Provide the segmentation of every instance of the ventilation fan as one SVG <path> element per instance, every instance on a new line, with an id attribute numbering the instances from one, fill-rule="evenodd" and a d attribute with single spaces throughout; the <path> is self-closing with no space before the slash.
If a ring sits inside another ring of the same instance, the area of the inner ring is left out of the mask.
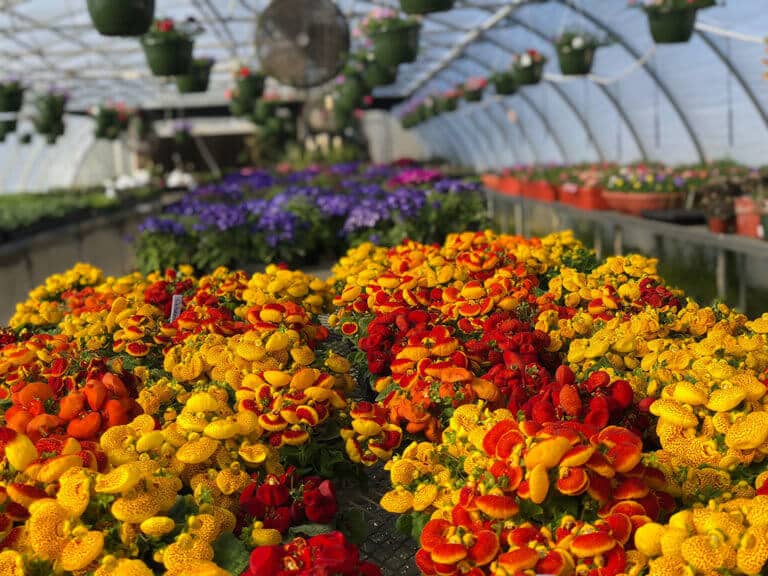
<path id="1" fill-rule="evenodd" d="M 259 17 L 257 32 L 257 46 L 263 72 L 283 84 L 299 88 L 308 88 L 320 85 L 334 78 L 345 64 L 350 44 L 349 26 L 346 18 L 332 0 L 274 0 Z"/>

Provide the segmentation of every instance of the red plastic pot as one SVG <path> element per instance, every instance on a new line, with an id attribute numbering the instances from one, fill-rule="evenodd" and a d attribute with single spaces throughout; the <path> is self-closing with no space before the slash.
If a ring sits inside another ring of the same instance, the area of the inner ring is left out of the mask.
<path id="1" fill-rule="evenodd" d="M 605 210 L 607 207 L 603 195 L 603 190 L 599 188 L 579 188 L 575 197 L 575 201 L 574 205 L 579 208 L 585 210 Z"/>
<path id="2" fill-rule="evenodd" d="M 515 196 L 520 196 L 522 192 L 522 183 L 519 179 L 509 176 L 503 176 L 499 178 L 498 191 L 504 194 Z"/>
<path id="3" fill-rule="evenodd" d="M 736 233 L 739 235 L 756 238 L 760 238 L 759 230 L 761 225 L 759 207 L 753 198 L 745 196 L 735 198 L 736 228 Z"/>
<path id="4" fill-rule="evenodd" d="M 731 220 L 723 218 L 716 217 L 708 218 L 708 227 L 710 231 L 714 233 L 721 234 L 729 233 L 731 226 Z"/>
<path id="5" fill-rule="evenodd" d="M 495 174 L 484 174 L 480 177 L 482 182 L 485 187 L 491 190 L 498 190 L 500 181 L 500 177 Z"/>
<path id="6" fill-rule="evenodd" d="M 557 192 L 554 186 L 548 182 L 543 180 L 539 180 L 535 181 L 529 182 L 526 188 L 527 196 L 533 199 L 544 202 L 554 202 L 557 198 Z"/>
<path id="7" fill-rule="evenodd" d="M 682 203 L 683 197 L 682 193 L 628 192 L 619 192 L 604 190 L 602 196 L 607 208 L 613 210 L 624 213 L 639 216 L 645 211 L 668 209 L 679 207 Z"/>

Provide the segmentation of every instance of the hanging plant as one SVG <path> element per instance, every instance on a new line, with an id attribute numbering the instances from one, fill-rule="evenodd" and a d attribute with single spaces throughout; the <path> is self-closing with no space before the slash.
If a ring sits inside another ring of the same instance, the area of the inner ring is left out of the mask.
<path id="1" fill-rule="evenodd" d="M 266 77 L 261 73 L 246 66 L 241 66 L 238 70 L 236 77 L 237 91 L 242 102 L 251 108 L 262 95 L 264 90 Z"/>
<path id="2" fill-rule="evenodd" d="M 386 65 L 379 62 L 373 53 L 364 53 L 357 57 L 358 61 L 362 63 L 362 76 L 365 83 L 370 89 L 381 86 L 386 86 L 395 83 L 397 79 L 398 70 L 396 66 Z"/>
<path id="3" fill-rule="evenodd" d="M 20 81 L 12 79 L 4 82 L 0 83 L 0 112 L 17 112 L 21 110 L 23 104 L 24 88 Z"/>
<path id="4" fill-rule="evenodd" d="M 534 85 L 540 83 L 543 73 L 543 68 L 546 62 L 546 58 L 542 54 L 535 50 L 531 49 L 521 54 L 514 55 L 513 60 L 514 77 L 517 85 Z"/>
<path id="5" fill-rule="evenodd" d="M 574 30 L 569 30 L 560 35 L 555 41 L 555 45 L 559 63 L 562 74 L 567 75 L 586 75 L 590 73 L 592 68 L 595 53 L 601 42 L 594 36 L 587 32 Z"/>
<path id="6" fill-rule="evenodd" d="M 4 142 L 7 136 L 15 132 L 17 128 L 17 120 L 5 120 L 0 122 L 0 142 Z"/>
<path id="7" fill-rule="evenodd" d="M 32 133 L 26 132 L 28 133 L 24 133 L 19 136 L 19 143 L 22 145 L 29 145 L 32 141 L 33 137 Z"/>
<path id="8" fill-rule="evenodd" d="M 337 88 L 337 98 L 336 96 L 337 105 L 347 109 L 353 109 L 362 103 L 362 101 L 366 94 L 366 87 L 364 82 L 361 77 L 355 74 L 347 75 L 342 75 L 336 78 Z"/>
<path id="9" fill-rule="evenodd" d="M 632 0 L 629 5 L 642 7 L 646 12 L 652 37 L 657 44 L 682 43 L 689 41 L 693 33 L 698 10 L 709 8 L 716 5 L 716 0 Z"/>
<path id="10" fill-rule="evenodd" d="M 412 18 L 401 18 L 396 11 L 386 8 L 374 9 L 363 21 L 361 27 L 364 34 L 369 37 L 373 44 L 374 55 L 379 63 L 386 66 L 396 66 L 402 63 L 414 62 L 418 55 L 420 25 L 418 21 Z"/>
<path id="11" fill-rule="evenodd" d="M 155 9 L 155 0 L 87 0 L 87 7 L 94 26 L 99 33 L 106 36 L 141 36 L 147 32 L 153 21 Z"/>
<path id="12" fill-rule="evenodd" d="M 141 41 L 149 68 L 154 76 L 175 76 L 189 73 L 193 60 L 194 36 L 202 33 L 203 29 L 194 19 L 191 18 L 182 23 L 175 23 L 170 19 L 156 20 L 148 33 L 142 36 Z"/>
<path id="13" fill-rule="evenodd" d="M 400 6 L 403 12 L 410 14 L 416 14 L 420 15 L 451 10 L 454 6 L 455 0 L 400 0 Z"/>
<path id="14" fill-rule="evenodd" d="M 462 95 L 462 90 L 455 89 L 447 92 L 435 99 L 435 105 L 440 113 L 445 113 L 455 111 L 458 107 L 458 102 Z"/>
<path id="15" fill-rule="evenodd" d="M 192 140 L 192 127 L 189 122 L 183 120 L 179 120 L 173 123 L 173 137 L 176 144 L 183 145 Z"/>
<path id="16" fill-rule="evenodd" d="M 188 73 L 175 77 L 178 92 L 183 94 L 190 93 L 200 93 L 207 92 L 209 85 L 211 71 L 214 64 L 214 60 L 210 58 L 197 58 L 192 61 L 191 67 Z"/>
<path id="17" fill-rule="evenodd" d="M 64 124 L 63 119 L 64 111 L 68 98 L 67 94 L 56 90 L 52 90 L 47 93 L 39 95 L 35 101 L 36 114 L 33 118 L 33 123 L 38 133 L 42 135 L 52 137 L 54 140 L 64 133 Z"/>
<path id="18" fill-rule="evenodd" d="M 467 80 L 464 86 L 464 97 L 467 102 L 474 102 L 481 101 L 483 94 L 488 82 L 486 78 L 475 77 Z"/>
<path id="19" fill-rule="evenodd" d="M 510 95 L 516 93 L 517 86 L 513 72 L 498 72 L 492 75 L 491 80 L 494 84 L 497 95 Z"/>
<path id="20" fill-rule="evenodd" d="M 95 119 L 95 137 L 98 139 L 117 140 L 123 132 L 127 130 L 130 119 L 130 115 L 126 109 L 122 104 L 114 105 L 108 104 L 97 108 L 92 113 Z"/>

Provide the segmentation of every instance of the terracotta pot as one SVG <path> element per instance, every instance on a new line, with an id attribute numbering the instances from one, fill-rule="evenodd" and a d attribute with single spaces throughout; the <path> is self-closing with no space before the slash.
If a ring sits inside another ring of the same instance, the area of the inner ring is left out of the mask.
<path id="1" fill-rule="evenodd" d="M 709 217 L 707 223 L 708 221 L 708 227 L 711 232 L 719 234 L 724 234 L 730 231 L 731 220 L 729 219 L 717 217 Z"/>
<path id="2" fill-rule="evenodd" d="M 573 205 L 584 210 L 603 210 L 607 209 L 606 203 L 603 197 L 603 190 L 599 188 L 579 188 L 575 196 Z"/>
<path id="3" fill-rule="evenodd" d="M 645 211 L 667 209 L 679 207 L 682 203 L 683 199 L 683 194 L 679 193 L 666 193 L 644 192 L 633 193 L 627 192 L 619 192 L 604 190 L 602 195 L 607 208 L 613 210 L 624 213 L 640 216 Z"/>
<path id="4" fill-rule="evenodd" d="M 756 238 L 761 237 L 759 233 L 760 225 L 760 213 L 758 205 L 752 197 L 745 196 L 735 198 L 736 228 L 736 233 L 739 235 Z"/>

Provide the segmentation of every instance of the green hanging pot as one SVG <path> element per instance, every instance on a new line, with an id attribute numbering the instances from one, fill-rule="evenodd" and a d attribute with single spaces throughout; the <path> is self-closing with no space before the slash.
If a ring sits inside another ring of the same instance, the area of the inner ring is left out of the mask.
<path id="1" fill-rule="evenodd" d="M 207 92 L 209 86 L 211 69 L 213 65 L 213 61 L 209 59 L 195 59 L 192 63 L 190 70 L 187 74 L 176 76 L 175 80 L 177 86 L 178 92 L 183 94 L 190 93 L 202 93 Z"/>
<path id="2" fill-rule="evenodd" d="M 693 34 L 696 20 L 697 8 L 687 8 L 663 11 L 657 8 L 647 6 L 646 10 L 651 34 L 655 42 L 659 44 L 678 43 L 688 42 Z"/>
<path id="3" fill-rule="evenodd" d="M 148 31 L 154 19 L 155 5 L 155 0 L 87 0 L 87 6 L 94 26 L 99 33 L 106 36 L 141 36 Z"/>
<path id="4" fill-rule="evenodd" d="M 0 112 L 17 112 L 21 110 L 23 104 L 24 94 L 24 89 L 20 84 L 13 82 L 5 84 L 0 84 Z"/>
<path id="5" fill-rule="evenodd" d="M 16 131 L 17 127 L 17 120 L 5 120 L 0 122 L 0 131 L 6 134 L 12 133 Z"/>
<path id="6" fill-rule="evenodd" d="M 400 4 L 402 11 L 408 14 L 417 14 L 421 15 L 431 13 L 451 10 L 454 6 L 455 0 L 400 0 Z"/>
<path id="7" fill-rule="evenodd" d="M 534 85 L 540 83 L 543 73 L 544 62 L 539 63 L 535 63 L 530 66 L 523 66 L 515 65 L 514 70 L 514 75 L 515 81 L 518 86 L 523 85 Z"/>
<path id="8" fill-rule="evenodd" d="M 404 27 L 371 34 L 370 38 L 373 43 L 373 50 L 377 61 L 384 66 L 397 66 L 402 63 L 406 63 L 415 61 L 418 55 L 420 26 L 417 22 Z"/>
<path id="9" fill-rule="evenodd" d="M 393 84 L 397 79 L 398 69 L 394 66 L 386 66 L 375 60 L 366 63 L 363 73 L 363 78 L 367 86 L 371 88 Z"/>
<path id="10" fill-rule="evenodd" d="M 467 102 L 477 102 L 481 101 L 483 96 L 484 90 L 483 88 L 475 89 L 466 89 L 465 87 L 464 93 L 464 97 Z"/>
<path id="11" fill-rule="evenodd" d="M 66 104 L 66 97 L 59 95 L 49 94 L 38 98 L 35 102 L 36 112 L 35 121 L 41 125 L 46 126 L 51 126 L 61 122 Z M 38 130 L 42 133 L 48 132 L 48 128 L 44 131 Z"/>
<path id="12" fill-rule="evenodd" d="M 177 35 L 168 35 L 163 37 L 150 36 L 144 36 L 141 41 L 149 67 L 153 75 L 162 77 L 188 74 L 192 66 L 194 42 L 192 39 Z"/>
<path id="13" fill-rule="evenodd" d="M 510 72 L 501 72 L 494 75 L 492 79 L 496 90 L 496 94 L 501 95 L 511 95 L 515 93 L 517 89 L 517 85 L 515 80 L 515 76 Z"/>
<path id="14" fill-rule="evenodd" d="M 439 113 L 445 113 L 455 111 L 458 107 L 458 99 L 450 97 L 443 97 L 436 100 L 435 105 L 436 108 Z"/>
<path id="15" fill-rule="evenodd" d="M 31 144 L 33 137 L 34 136 L 30 133 L 25 133 L 19 136 L 19 143 L 22 145 L 27 145 Z"/>
<path id="16" fill-rule="evenodd" d="M 591 71 L 594 59 L 595 48 L 591 46 L 578 49 L 575 49 L 570 46 L 557 46 L 557 54 L 560 68 L 562 75 L 588 75 Z"/>
<path id="17" fill-rule="evenodd" d="M 239 95 L 243 103 L 255 103 L 255 101 L 261 97 L 264 91 L 265 77 L 260 74 L 252 74 L 237 79 L 237 87 Z"/>

